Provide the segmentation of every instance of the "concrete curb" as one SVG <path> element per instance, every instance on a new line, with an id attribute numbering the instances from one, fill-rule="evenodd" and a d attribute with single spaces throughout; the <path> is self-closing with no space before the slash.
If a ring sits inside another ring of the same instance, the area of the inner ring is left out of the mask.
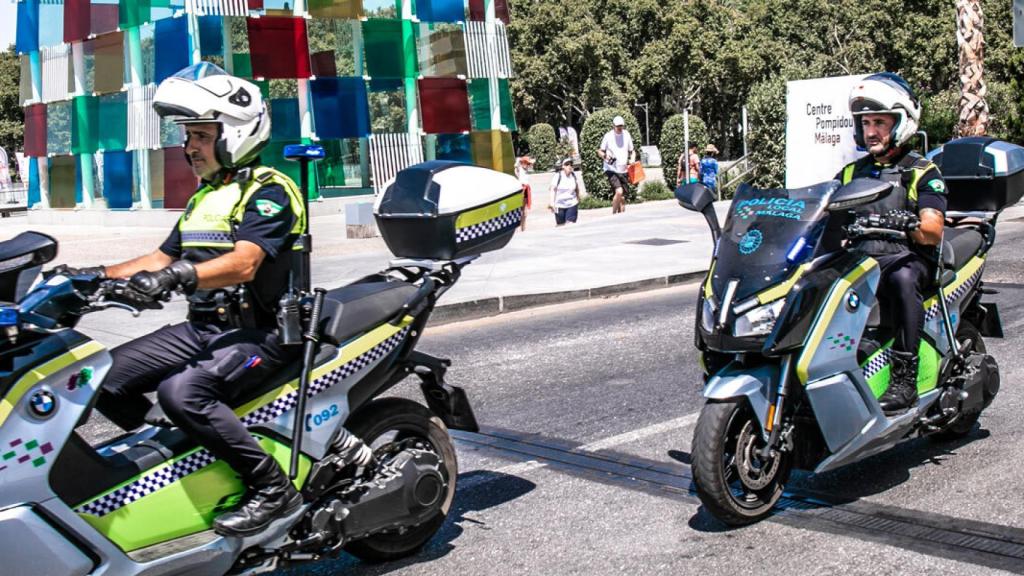
<path id="1" fill-rule="evenodd" d="M 500 315 L 506 313 L 560 303 L 602 298 L 663 288 L 702 279 L 706 275 L 707 269 L 688 272 L 592 288 L 535 294 L 501 296 L 437 306 L 428 323 L 429 327 Z"/>

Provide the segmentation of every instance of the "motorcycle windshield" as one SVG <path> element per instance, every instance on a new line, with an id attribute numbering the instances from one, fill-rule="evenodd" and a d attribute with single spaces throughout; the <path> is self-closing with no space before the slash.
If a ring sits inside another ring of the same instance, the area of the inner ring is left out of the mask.
<path id="1" fill-rule="evenodd" d="M 809 187 L 796 189 L 759 189 L 743 184 L 737 191 L 732 203 L 717 250 L 717 260 L 712 281 L 713 292 L 720 300 L 724 295 L 727 284 L 734 279 L 739 281 L 734 302 L 743 300 L 787 278 L 795 268 L 811 256 L 825 219 L 825 208 L 829 197 L 838 187 L 838 182 L 830 181 Z"/>

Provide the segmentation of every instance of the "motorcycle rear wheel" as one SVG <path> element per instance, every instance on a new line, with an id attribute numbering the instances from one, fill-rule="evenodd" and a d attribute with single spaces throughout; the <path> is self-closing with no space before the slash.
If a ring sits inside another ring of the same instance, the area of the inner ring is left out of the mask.
<path id="1" fill-rule="evenodd" d="M 962 416 L 955 422 L 944 429 L 928 436 L 933 442 L 949 442 L 965 437 L 973 430 L 981 415 L 980 411 Z M 971 338 L 972 344 L 968 352 L 986 354 L 986 348 L 980 331 L 972 324 L 964 319 L 957 330 L 956 339 L 961 342 Z"/>
<path id="2" fill-rule="evenodd" d="M 387 443 L 401 440 L 416 439 L 425 443 L 441 460 L 440 472 L 446 482 L 444 500 L 436 514 L 425 522 L 401 532 L 386 532 L 348 543 L 344 549 L 361 560 L 372 562 L 384 562 L 408 556 L 422 548 L 443 525 L 454 498 L 458 471 L 456 453 L 447 429 L 441 420 L 425 407 L 410 400 L 395 398 L 377 399 L 361 409 L 346 426 L 349 431 L 363 439 L 366 444 L 374 449 Z"/>
<path id="3" fill-rule="evenodd" d="M 745 398 L 721 402 L 706 403 L 702 410 L 697 423 L 692 444 L 692 470 L 696 491 L 702 503 L 712 515 L 730 526 L 748 525 L 769 516 L 773 507 L 782 495 L 790 472 L 792 459 L 790 453 L 778 453 L 765 461 L 756 454 L 764 445 L 760 424 Z"/>

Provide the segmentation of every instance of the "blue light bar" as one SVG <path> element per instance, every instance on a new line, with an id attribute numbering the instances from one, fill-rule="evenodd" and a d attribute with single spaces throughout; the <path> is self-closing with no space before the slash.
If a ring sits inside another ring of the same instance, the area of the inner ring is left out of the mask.
<path id="1" fill-rule="evenodd" d="M 792 263 L 796 261 L 800 256 L 803 250 L 807 245 L 807 243 L 804 237 L 800 237 L 794 244 L 793 246 L 787 254 L 786 258 L 788 262 Z"/>
<path id="2" fill-rule="evenodd" d="M 283 153 L 285 158 L 289 160 L 299 160 L 306 158 L 315 160 L 325 158 L 325 151 L 322 146 L 316 145 L 295 144 L 285 146 Z"/>
<path id="3" fill-rule="evenodd" d="M 10 307 L 0 307 L 0 327 L 13 326 L 18 324 L 18 309 Z"/>

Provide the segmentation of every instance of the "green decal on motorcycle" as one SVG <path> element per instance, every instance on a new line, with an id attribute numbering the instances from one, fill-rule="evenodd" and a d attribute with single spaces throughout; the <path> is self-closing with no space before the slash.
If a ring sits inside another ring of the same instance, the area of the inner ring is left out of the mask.
<path id="1" fill-rule="evenodd" d="M 182 477 L 171 483 L 108 513 L 100 515 L 79 512 L 82 518 L 123 550 L 128 552 L 210 529 L 213 518 L 231 506 L 244 489 L 236 473 L 224 462 L 215 461 Z M 144 492 L 151 477 L 170 471 L 176 463 L 196 456 L 205 451 L 197 449 L 130 480 L 80 506 L 84 507 L 124 488 Z M 255 436 L 261 447 L 287 470 L 291 447 L 268 438 Z M 310 460 L 304 456 L 300 460 L 299 474 L 295 482 L 296 487 L 302 486 L 311 466 Z"/>
<path id="2" fill-rule="evenodd" d="M 889 385 L 890 371 L 888 360 L 888 353 L 893 342 L 891 340 L 882 347 L 869 356 L 862 366 L 866 380 L 876 399 L 880 397 L 885 392 Z M 922 339 L 919 349 L 919 362 L 917 384 L 919 395 L 936 388 L 938 383 L 941 355 L 930 343 Z"/>

